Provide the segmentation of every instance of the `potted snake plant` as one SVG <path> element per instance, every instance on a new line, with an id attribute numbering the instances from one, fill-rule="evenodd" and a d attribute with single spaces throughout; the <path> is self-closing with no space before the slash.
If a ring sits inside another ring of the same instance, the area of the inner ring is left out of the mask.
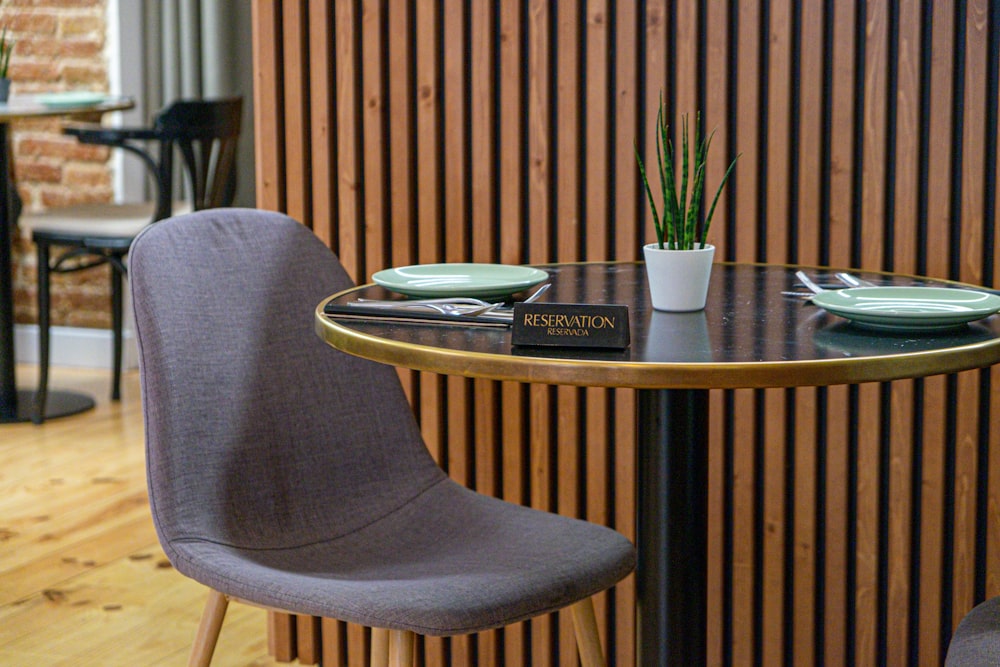
<path id="1" fill-rule="evenodd" d="M 8 76 L 8 70 L 10 58 L 14 46 L 14 42 L 8 37 L 8 28 L 4 27 L 0 36 L 0 103 L 6 103 L 9 98 L 10 88 L 11 82 Z"/>
<path id="2" fill-rule="evenodd" d="M 693 142 L 689 142 L 687 115 L 682 117 L 680 154 L 676 155 L 670 138 L 661 95 L 656 121 L 656 165 L 659 183 L 660 203 L 659 207 L 644 163 L 636 145 L 635 154 L 652 214 L 657 241 L 644 246 L 643 250 L 653 307 L 657 310 L 685 312 L 701 310 L 705 307 L 715 247 L 707 242 L 707 235 L 722 190 L 734 170 L 739 154 L 730 164 L 705 214 L 706 162 L 714 131 L 703 138 L 700 114 L 696 115 Z"/>

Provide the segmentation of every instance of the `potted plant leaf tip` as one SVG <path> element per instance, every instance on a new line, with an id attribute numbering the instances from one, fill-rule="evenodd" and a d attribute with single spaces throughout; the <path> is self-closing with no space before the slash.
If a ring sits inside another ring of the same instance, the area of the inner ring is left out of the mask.
<path id="1" fill-rule="evenodd" d="M 8 37 L 8 28 L 4 27 L 0 36 L 0 103 L 6 103 L 9 97 L 11 81 L 8 77 L 8 70 L 10 58 L 14 45 L 14 41 Z"/>
<path id="2" fill-rule="evenodd" d="M 669 311 L 697 311 L 705 307 L 715 247 L 707 243 L 707 234 L 722 191 L 735 167 L 739 155 L 730 163 L 704 216 L 707 157 L 715 130 L 703 139 L 700 114 L 696 114 L 692 160 L 686 115 L 681 118 L 681 155 L 676 155 L 671 141 L 661 96 L 656 121 L 656 153 L 661 202 L 658 208 L 645 165 L 635 145 L 635 154 L 651 210 L 657 241 L 643 246 L 652 303 L 655 309 Z"/>

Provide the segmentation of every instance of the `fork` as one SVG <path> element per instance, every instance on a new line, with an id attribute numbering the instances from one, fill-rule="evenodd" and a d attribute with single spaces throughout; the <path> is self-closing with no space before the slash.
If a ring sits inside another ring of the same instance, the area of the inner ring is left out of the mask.
<path id="1" fill-rule="evenodd" d="M 443 314 L 462 316 L 475 316 L 489 313 L 501 306 L 503 302 L 489 303 L 485 303 L 481 306 L 465 304 L 452 304 L 448 303 L 434 304 L 418 304 L 418 307 L 425 307 L 433 309 Z"/>
<path id="2" fill-rule="evenodd" d="M 836 278 L 849 287 L 865 287 L 874 286 L 871 282 L 857 278 L 851 274 L 844 272 L 839 272 L 835 274 Z"/>
<path id="3" fill-rule="evenodd" d="M 369 307 L 377 307 L 384 306 L 393 307 L 410 306 L 469 305 L 482 307 L 492 305 L 481 299 L 470 297 L 444 297 L 442 298 L 397 300 L 391 299 L 374 299 L 358 298 L 353 303 L 363 304 Z"/>
<path id="4" fill-rule="evenodd" d="M 821 287 L 811 279 L 802 271 L 798 270 L 795 274 L 799 281 L 815 294 L 819 294 L 825 291 L 825 289 Z"/>

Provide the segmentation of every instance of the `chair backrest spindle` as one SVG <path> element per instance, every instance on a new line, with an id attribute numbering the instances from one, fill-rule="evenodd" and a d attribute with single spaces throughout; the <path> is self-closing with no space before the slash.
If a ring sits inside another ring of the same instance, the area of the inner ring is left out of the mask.
<path id="1" fill-rule="evenodd" d="M 157 114 L 153 126 L 161 138 L 158 211 L 157 220 L 168 216 L 172 199 L 172 187 L 173 149 L 177 149 L 181 155 L 185 179 L 191 191 L 192 210 L 232 206 L 235 195 L 236 178 L 235 159 L 242 109 L 241 98 L 213 100 L 179 100 Z"/>

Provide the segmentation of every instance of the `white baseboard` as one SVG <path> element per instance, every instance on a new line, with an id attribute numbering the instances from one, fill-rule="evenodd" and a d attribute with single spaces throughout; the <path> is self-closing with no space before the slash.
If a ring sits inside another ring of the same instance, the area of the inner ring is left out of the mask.
<path id="1" fill-rule="evenodd" d="M 89 328 L 56 326 L 50 329 L 50 365 L 112 369 L 112 335 L 110 330 Z M 15 325 L 15 354 L 17 363 L 38 363 L 38 325 Z M 123 369 L 137 368 L 137 352 L 133 332 L 126 329 L 123 333 Z"/>

